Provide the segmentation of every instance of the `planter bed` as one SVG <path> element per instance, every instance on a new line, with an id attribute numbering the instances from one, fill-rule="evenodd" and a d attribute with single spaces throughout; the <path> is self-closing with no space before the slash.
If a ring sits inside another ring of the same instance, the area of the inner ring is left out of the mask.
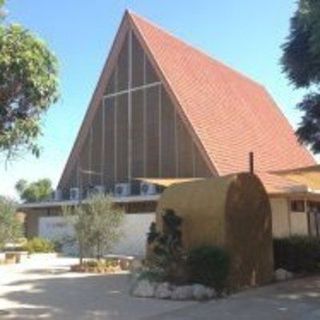
<path id="1" fill-rule="evenodd" d="M 98 273 L 109 274 L 122 272 L 127 271 L 131 269 L 132 262 L 134 261 L 134 258 L 132 257 L 116 255 L 108 255 L 99 261 L 94 259 L 88 260 L 86 258 L 82 265 L 79 264 L 71 266 L 71 271 L 75 272 Z"/>
<path id="2" fill-rule="evenodd" d="M 18 251 L 14 250 L 16 251 L 7 251 L 3 253 L 4 257 L 4 260 L 1 260 L 6 264 L 14 264 L 22 262 L 26 260 L 28 256 L 28 252 L 24 251 Z"/>

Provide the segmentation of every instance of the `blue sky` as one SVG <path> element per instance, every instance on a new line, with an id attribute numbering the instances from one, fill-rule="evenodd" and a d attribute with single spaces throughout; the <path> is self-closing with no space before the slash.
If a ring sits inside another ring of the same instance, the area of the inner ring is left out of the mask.
<path id="1" fill-rule="evenodd" d="M 40 159 L 30 156 L 25 156 L 11 163 L 6 170 L 1 162 L 0 173 L 0 194 L 14 196 L 14 185 L 18 179 L 23 178 L 31 181 L 45 177 L 50 177 L 55 185 L 58 181 L 72 146 L 120 21 L 126 8 L 146 17 L 172 33 L 261 83 L 267 88 L 293 126 L 297 124 L 300 116 L 295 107 L 302 95 L 301 91 L 294 90 L 282 73 L 279 61 L 281 54 L 281 45 L 289 31 L 289 20 L 296 7 L 296 0 L 267 1 L 247 0 L 199 0 L 195 1 L 167 0 L 93 0 L 89 1 L 79 0 L 41 0 L 7 0 L 8 21 L 21 23 L 46 41 L 60 61 L 60 84 L 61 100 L 49 110 L 43 121 L 43 136 L 39 141 L 43 149 Z"/>

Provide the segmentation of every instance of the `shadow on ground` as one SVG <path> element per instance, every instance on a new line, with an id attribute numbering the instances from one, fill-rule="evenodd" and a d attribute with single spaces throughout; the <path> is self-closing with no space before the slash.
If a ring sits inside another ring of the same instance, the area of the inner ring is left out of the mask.
<path id="1" fill-rule="evenodd" d="M 0 299 L 6 310 L 0 310 L 0 319 L 53 319 L 66 320 L 73 319 L 80 320 L 89 319 L 136 320 L 140 319 L 167 320 L 193 320 L 197 319 L 242 320 L 281 320 L 288 319 L 293 320 L 304 319 L 311 320 L 320 319 L 320 276 L 280 283 L 260 288 L 244 291 L 224 299 L 204 303 L 186 302 L 177 302 L 162 300 L 133 298 L 128 293 L 130 275 L 94 275 L 70 273 L 58 267 L 46 269 L 23 270 L 18 279 L 7 284 Z M 11 315 L 5 315 L 8 311 Z"/>
<path id="2" fill-rule="evenodd" d="M 61 276 L 57 275 L 44 279 L 15 281 L 9 284 L 15 289 L 1 297 L 10 302 L 18 303 L 21 307 L 17 308 L 7 309 L 11 314 L 9 319 L 36 319 L 40 318 L 65 320 L 70 319 L 137 319 L 147 318 L 166 311 L 173 310 L 190 305 L 191 302 L 184 302 L 160 301 L 149 299 L 144 299 L 134 298 L 129 295 L 128 291 L 130 279 L 128 275 L 76 275 L 76 277 L 67 277 L 71 273 L 66 273 Z M 28 272 L 37 272 L 36 269 Z M 42 275 L 44 270 L 40 270 Z M 26 291 L 22 288 L 28 288 Z"/>
<path id="3" fill-rule="evenodd" d="M 200 304 L 149 318 L 149 320 L 194 320 L 198 319 L 205 320 L 268 320 L 320 320 L 320 276 L 299 279 L 270 285 L 255 289 L 250 289 L 221 300 Z"/>

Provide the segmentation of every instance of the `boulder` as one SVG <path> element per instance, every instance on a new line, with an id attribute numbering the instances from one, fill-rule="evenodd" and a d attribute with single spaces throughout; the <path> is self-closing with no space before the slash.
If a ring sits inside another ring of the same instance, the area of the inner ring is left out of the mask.
<path id="1" fill-rule="evenodd" d="M 194 299 L 199 301 L 204 300 L 211 299 L 215 296 L 215 292 L 214 289 L 210 288 L 200 284 L 195 284 L 192 286 L 193 292 L 193 297 Z"/>
<path id="2" fill-rule="evenodd" d="M 207 288 L 207 295 L 208 299 L 211 299 L 217 296 L 217 295 L 214 289 L 210 288 Z"/>
<path id="3" fill-rule="evenodd" d="M 275 271 L 275 277 L 276 281 L 282 281 L 286 280 L 294 278 L 293 277 L 293 273 L 286 270 L 282 268 L 280 268 Z"/>
<path id="4" fill-rule="evenodd" d="M 170 299 L 172 293 L 170 285 L 168 282 L 165 282 L 158 285 L 155 291 L 155 296 L 156 298 L 165 299 Z"/>
<path id="5" fill-rule="evenodd" d="M 171 299 L 176 300 L 189 300 L 193 298 L 193 286 L 189 285 L 185 285 L 187 286 L 178 286 L 174 288 L 171 295 Z"/>
<path id="6" fill-rule="evenodd" d="M 154 297 L 155 291 L 155 284 L 147 280 L 141 280 L 137 282 L 132 292 L 133 295 L 137 297 L 143 297 L 145 298 L 150 297 Z"/>

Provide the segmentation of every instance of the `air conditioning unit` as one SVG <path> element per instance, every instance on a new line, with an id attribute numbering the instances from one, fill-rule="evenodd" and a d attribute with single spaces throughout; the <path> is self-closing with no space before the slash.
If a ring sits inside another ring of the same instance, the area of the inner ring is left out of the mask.
<path id="1" fill-rule="evenodd" d="M 122 197 L 129 196 L 131 192 L 131 188 L 130 183 L 117 183 L 115 186 L 114 193 L 115 197 Z"/>
<path id="2" fill-rule="evenodd" d="M 56 201 L 61 201 L 62 199 L 62 190 L 60 189 L 56 189 L 54 192 L 53 196 L 53 200 Z"/>
<path id="3" fill-rule="evenodd" d="M 149 183 L 145 182 L 141 182 L 140 187 L 140 195 L 153 195 L 157 193 L 156 186 L 156 185 Z"/>
<path id="4" fill-rule="evenodd" d="M 97 185 L 93 187 L 91 187 L 88 189 L 86 194 L 87 196 L 88 197 L 93 196 L 91 195 L 104 194 L 105 192 L 105 187 L 101 185 Z"/>
<path id="5" fill-rule="evenodd" d="M 98 185 L 94 186 L 94 192 L 97 194 L 104 194 L 105 192 L 105 187 L 101 185 Z"/>
<path id="6" fill-rule="evenodd" d="M 78 188 L 70 188 L 69 197 L 70 200 L 80 200 L 80 189 Z"/>

